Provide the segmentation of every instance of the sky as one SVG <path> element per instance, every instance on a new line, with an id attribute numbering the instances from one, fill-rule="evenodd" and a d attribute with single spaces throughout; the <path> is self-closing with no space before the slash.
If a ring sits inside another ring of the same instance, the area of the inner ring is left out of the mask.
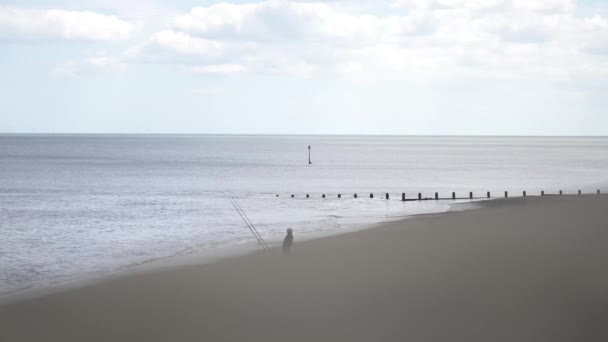
<path id="1" fill-rule="evenodd" d="M 432 135 L 608 135 L 608 1 L 573 0 L 339 0 L 322 2 L 277 0 L 239 1 L 81 0 L 0 0 L 0 132 L 76 133 L 343 134 Z"/>

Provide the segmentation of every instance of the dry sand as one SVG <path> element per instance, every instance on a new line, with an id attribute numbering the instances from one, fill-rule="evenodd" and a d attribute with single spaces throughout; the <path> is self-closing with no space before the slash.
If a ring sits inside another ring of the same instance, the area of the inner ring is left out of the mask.
<path id="1" fill-rule="evenodd" d="M 608 197 L 603 196 L 569 196 L 500 200 L 485 203 L 482 209 L 426 216 L 380 226 L 373 229 L 298 244 L 290 257 L 264 255 L 260 253 L 207 265 L 188 266 L 107 280 L 98 284 L 6 305 L 0 307 L 0 341 L 362 341 L 608 341 Z"/>

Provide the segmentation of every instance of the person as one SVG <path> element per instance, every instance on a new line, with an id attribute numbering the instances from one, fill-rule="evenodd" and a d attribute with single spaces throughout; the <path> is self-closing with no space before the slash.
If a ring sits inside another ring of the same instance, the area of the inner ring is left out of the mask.
<path id="1" fill-rule="evenodd" d="M 292 228 L 288 228 L 286 237 L 284 239 L 282 247 L 283 253 L 283 254 L 288 255 L 290 254 L 291 249 L 293 245 L 293 230 Z"/>

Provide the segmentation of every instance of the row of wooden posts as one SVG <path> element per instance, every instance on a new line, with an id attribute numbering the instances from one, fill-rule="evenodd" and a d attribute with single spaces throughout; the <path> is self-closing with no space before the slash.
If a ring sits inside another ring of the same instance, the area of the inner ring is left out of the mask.
<path id="1" fill-rule="evenodd" d="M 422 193 L 418 193 L 417 198 L 406 198 L 406 194 L 404 193 L 401 194 L 401 201 L 410 201 L 433 200 L 448 200 L 471 199 L 491 198 L 491 192 L 486 192 L 486 197 L 474 197 L 473 192 L 469 192 L 469 197 L 457 197 L 456 192 L 452 192 L 451 197 L 439 197 L 439 193 L 437 192 L 434 193 L 434 198 L 423 197 Z M 506 198 L 510 197 L 508 191 L 504 191 L 504 197 Z M 390 193 L 385 193 L 385 199 L 388 200 L 390 199 Z M 545 191 L 541 191 L 540 196 L 551 195 L 545 192 Z M 528 195 L 526 191 L 522 192 L 523 197 L 527 197 Z M 370 193 L 368 198 L 374 198 L 374 194 Z M 562 190 L 559 190 L 559 196 L 564 194 Z M 582 196 L 582 191 L 578 190 L 577 194 Z M 342 194 L 337 194 L 337 198 L 342 198 Z M 602 193 L 599 189 L 595 191 L 598 194 Z M 358 194 L 354 193 L 354 198 L 358 198 Z M 322 194 L 321 198 L 326 198 L 326 194 Z M 291 194 L 291 198 L 295 198 L 295 194 Z M 310 198 L 310 194 L 306 194 L 306 198 Z M 278 193 L 275 197 L 279 197 Z"/>

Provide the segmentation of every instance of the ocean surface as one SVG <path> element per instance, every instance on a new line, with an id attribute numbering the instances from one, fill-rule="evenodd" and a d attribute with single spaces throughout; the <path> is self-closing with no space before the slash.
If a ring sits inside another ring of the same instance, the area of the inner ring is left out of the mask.
<path id="1" fill-rule="evenodd" d="M 233 195 L 266 240 L 274 244 L 281 240 L 287 227 L 294 227 L 296 239 L 351 230 L 362 225 L 397 219 L 419 213 L 447 211 L 451 201 L 401 202 L 401 192 L 414 199 L 419 191 L 427 198 L 439 192 L 441 197 L 450 197 L 452 191 L 465 198 L 471 190 L 477 196 L 483 196 L 490 190 L 494 196 L 519 195 L 526 189 L 529 195 L 538 195 L 542 189 L 549 193 L 595 192 L 597 188 L 608 190 L 608 138 L 501 137 L 260 136 L 153 135 L 0 135 L 0 296 L 106 274 L 123 268 L 173 256 L 236 246 L 255 246 L 255 240 L 227 199 L 227 194 Z M 312 165 L 308 164 L 308 145 L 311 149 Z M 391 200 L 383 199 L 386 192 L 391 194 Z"/>

